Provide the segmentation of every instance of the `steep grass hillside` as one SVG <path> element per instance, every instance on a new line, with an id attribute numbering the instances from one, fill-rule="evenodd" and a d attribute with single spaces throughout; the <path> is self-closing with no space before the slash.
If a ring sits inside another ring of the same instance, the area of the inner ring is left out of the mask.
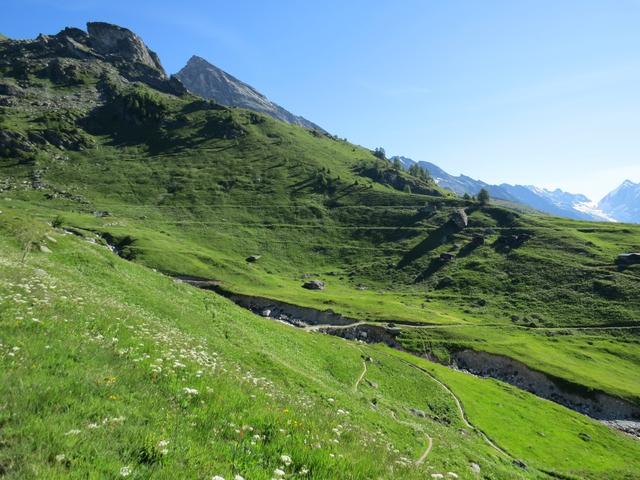
<path id="1" fill-rule="evenodd" d="M 636 441 L 579 414 L 495 382 L 477 379 L 391 350 L 304 331 L 255 316 L 215 294 L 199 290 L 117 257 L 109 249 L 32 220 L 18 208 L 2 211 L 0 272 L 2 397 L 0 467 L 5 478 L 73 478 L 126 476 L 133 478 L 210 478 L 217 474 L 227 478 L 271 478 L 284 471 L 287 478 L 419 478 L 449 471 L 461 478 L 545 478 L 552 471 L 567 478 L 634 478 L 640 447 Z M 52 253 L 36 251 L 24 256 L 21 239 L 34 228 L 45 237 Z"/>

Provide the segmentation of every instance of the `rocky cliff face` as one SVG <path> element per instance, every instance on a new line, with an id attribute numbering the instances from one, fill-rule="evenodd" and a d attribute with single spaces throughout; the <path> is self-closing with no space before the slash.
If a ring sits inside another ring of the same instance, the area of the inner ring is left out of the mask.
<path id="1" fill-rule="evenodd" d="M 198 56 L 192 56 L 186 66 L 175 75 L 188 90 L 205 98 L 214 100 L 222 105 L 247 109 L 268 115 L 276 119 L 315 130 L 324 131 L 321 127 L 302 117 L 293 114 L 282 107 L 272 102 L 254 88 L 215 66 Z"/>
<path id="2" fill-rule="evenodd" d="M 107 57 L 113 57 L 127 61 L 143 64 L 160 72 L 162 76 L 167 76 L 156 53 L 150 50 L 136 34 L 125 28 L 107 23 L 101 22 L 88 22 L 87 26 L 89 45 L 97 52 Z"/>
<path id="3" fill-rule="evenodd" d="M 64 70 L 68 68 L 77 70 L 92 65 L 112 65 L 126 80 L 144 82 L 164 92 L 180 94 L 187 91 L 177 79 L 168 78 L 156 54 L 147 47 L 139 36 L 125 28 L 102 22 L 87 23 L 87 32 L 77 28 L 66 28 L 55 35 L 40 35 L 34 40 L 6 40 L 2 42 L 2 55 L 0 59 L 0 67 L 8 67 L 19 77 L 40 71 L 44 68 L 49 68 L 50 72 L 56 76 L 56 81 L 73 80 L 73 72 Z M 70 62 L 81 60 L 70 66 Z"/>

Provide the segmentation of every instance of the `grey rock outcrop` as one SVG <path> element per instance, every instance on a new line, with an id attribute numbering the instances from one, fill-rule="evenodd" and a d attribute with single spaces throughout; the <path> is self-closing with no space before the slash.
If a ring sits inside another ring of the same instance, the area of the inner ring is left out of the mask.
<path id="1" fill-rule="evenodd" d="M 310 121 L 294 114 L 273 102 L 252 87 L 198 56 L 192 56 L 186 65 L 175 75 L 184 85 L 190 91 L 207 99 L 215 100 L 219 104 L 232 107 L 243 108 L 268 115 L 278 120 L 310 129 L 325 132 L 322 128 Z"/>
<path id="2" fill-rule="evenodd" d="M 457 209 L 450 215 L 450 220 L 457 228 L 461 230 L 467 227 L 468 223 L 468 217 L 464 209 Z"/>
<path id="3" fill-rule="evenodd" d="M 311 290 L 324 290 L 325 286 L 324 282 L 320 280 L 311 280 L 309 281 L 308 281 L 303 284 L 303 288 Z"/>
<path id="4" fill-rule="evenodd" d="M 176 78 L 167 76 L 156 53 L 149 49 L 140 37 L 126 28 L 102 22 L 88 22 L 86 32 L 78 28 L 68 27 L 53 35 L 40 34 L 35 40 L 3 41 L 0 59 L 0 67 L 11 68 L 15 76 L 26 79 L 30 75 L 47 76 L 57 84 L 69 84 L 82 83 L 83 75 L 88 72 L 94 75 L 101 71 L 109 71 L 105 64 L 114 67 L 117 72 L 128 81 L 135 81 L 145 83 L 163 92 L 178 95 L 185 93 L 186 89 Z"/>
<path id="5" fill-rule="evenodd" d="M 123 27 L 103 22 L 88 22 L 87 27 L 90 45 L 97 53 L 107 56 L 116 56 L 126 61 L 136 62 L 147 66 L 159 71 L 166 78 L 166 74 L 156 53 L 150 50 L 144 43 L 141 38 L 131 31 Z"/>

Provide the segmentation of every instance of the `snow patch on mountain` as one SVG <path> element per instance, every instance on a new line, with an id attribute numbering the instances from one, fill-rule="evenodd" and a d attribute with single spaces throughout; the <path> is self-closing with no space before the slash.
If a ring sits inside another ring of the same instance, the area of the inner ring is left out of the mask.
<path id="1" fill-rule="evenodd" d="M 521 204 L 539 211 L 562 217 L 584 220 L 607 221 L 615 221 L 615 217 L 592 202 L 589 198 L 582 194 L 575 194 L 558 189 L 551 190 L 531 185 L 513 185 L 504 183 L 499 185 L 491 185 L 481 180 L 477 180 L 465 175 L 451 175 L 438 166 L 429 162 L 421 161 L 417 162 L 407 157 L 398 156 L 392 158 L 398 158 L 402 166 L 408 169 L 412 164 L 416 163 L 429 172 L 439 186 L 450 190 L 459 195 L 476 195 L 482 189 L 486 189 L 493 198 Z"/>
<path id="2" fill-rule="evenodd" d="M 609 216 L 621 222 L 640 223 L 640 183 L 635 183 L 630 180 L 625 180 L 622 184 L 607 195 L 598 203 L 598 209 L 604 212 Z"/>

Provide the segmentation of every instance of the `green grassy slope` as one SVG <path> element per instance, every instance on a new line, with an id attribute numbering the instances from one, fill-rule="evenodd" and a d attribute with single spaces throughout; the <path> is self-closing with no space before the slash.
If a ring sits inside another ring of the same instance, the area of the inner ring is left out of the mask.
<path id="1" fill-rule="evenodd" d="M 13 475 L 70 475 L 83 476 L 96 465 L 91 452 L 102 451 L 106 476 L 128 461 L 143 476 L 161 467 L 167 478 L 184 468 L 196 475 L 214 475 L 223 464 L 225 477 L 238 472 L 251 478 L 268 478 L 279 456 L 296 449 L 317 478 L 347 471 L 352 479 L 390 476 L 423 477 L 428 468 L 468 472 L 468 462 L 476 458 L 491 479 L 539 475 L 539 471 L 519 471 L 476 436 L 464 434 L 451 397 L 407 365 L 375 349 L 300 332 L 253 317 L 212 294 L 196 292 L 146 268 L 170 275 L 185 274 L 220 280 L 225 289 L 333 311 L 361 320 L 407 322 L 400 340 L 407 349 L 446 359 L 452 350 L 471 348 L 511 356 L 538 370 L 640 403 L 640 385 L 637 329 L 640 310 L 638 265 L 624 269 L 613 264 L 618 252 L 640 250 L 640 226 L 571 221 L 465 201 L 444 192 L 431 182 L 400 172 L 362 147 L 241 110 L 227 109 L 192 96 L 163 94 L 144 84 L 125 82 L 111 64 L 64 58 L 70 73 L 61 79 L 47 56 L 0 67 L 0 81 L 20 90 L 0 107 L 0 224 L 3 246 L 0 259 L 7 274 L 2 318 L 8 329 L 2 342 L 29 354 L 13 365 L 3 388 L 15 406 L 23 395 L 30 399 L 22 417 L 9 427 L 13 440 L 0 465 Z M 620 476 L 632 473 L 634 447 L 629 440 L 564 409 L 501 386 L 429 367 L 469 405 L 469 417 L 509 452 L 538 468 L 585 476 L 605 471 Z M 329 451 L 337 418 L 327 398 L 338 399 L 359 417 L 344 449 Z M 129 410 L 135 422 L 126 431 L 102 429 L 94 439 L 83 426 L 77 439 L 72 423 L 90 424 L 118 416 Z M 515 413 L 513 433 L 496 427 L 495 399 L 535 413 Z M 525 423 L 539 418 L 541 431 L 568 446 L 556 456 L 543 440 L 532 445 Z M 241 427 L 243 414 L 275 442 L 263 451 Z M 434 462 L 418 469 L 408 466 L 425 447 L 426 433 L 434 437 Z M 377 360 L 369 368 L 374 384 L 362 383 L 354 396 L 353 385 L 362 370 L 363 351 Z M 181 447 L 171 462 L 158 452 L 157 443 L 172 434 Z M 34 268 L 42 268 L 66 293 L 53 293 L 38 282 Z M 449 216 L 460 207 L 467 210 L 470 225 L 462 230 L 453 228 Z M 598 438 L 592 463 L 580 453 L 584 433 Z M 305 434 L 279 437 L 281 425 L 309 424 Z M 300 288 L 306 278 L 322 278 L 328 285 L 321 293 Z M 202 366 L 214 363 L 213 351 L 228 359 L 211 377 Z M 23 295 L 35 289 L 50 300 L 22 305 Z M 256 374 L 273 381 L 257 394 L 251 390 Z M 507 249 L 500 240 L 524 233 L 528 240 Z M 172 364 L 167 375 L 151 360 L 163 357 Z M 108 240 L 130 264 L 99 246 Z M 416 420 L 409 408 L 428 410 L 427 420 Z M 445 251 L 457 254 L 452 263 L 437 260 Z M 73 459 L 55 461 L 64 450 L 75 451 Z M 198 398 L 186 399 L 185 387 L 198 389 Z M 16 440 L 27 433 L 37 440 L 32 445 Z M 2 42 L 0 54 L 8 54 L 15 43 Z M 51 391 L 39 392 L 35 385 L 51 383 Z M 310 447 L 317 439 L 325 449 L 324 454 Z M 262 255 L 258 263 L 245 262 L 250 254 Z M 601 458 L 606 448 L 616 453 L 610 460 Z M 56 423 L 41 423 L 43 410 Z M 212 442 L 218 458 L 211 458 L 207 442 Z M 189 356 L 192 366 L 174 367 Z M 274 398 L 278 401 L 275 417 L 269 411 Z M 82 401 L 64 397 L 75 390 Z M 78 236 L 61 235 L 62 227 Z M 29 267 L 18 264 L 25 254 Z"/>
<path id="2" fill-rule="evenodd" d="M 638 398 L 638 384 L 621 375 L 614 380 L 622 384 L 611 388 L 609 363 L 591 365 L 569 352 L 560 372 L 541 354 L 550 339 L 535 332 L 544 327 L 633 324 L 638 318 L 638 297 L 634 294 L 639 276 L 638 269 L 619 270 L 612 262 L 618 252 L 638 248 L 638 227 L 625 225 L 597 225 L 538 216 L 520 216 L 497 207 L 471 208 L 470 227 L 459 233 L 445 233 L 448 216 L 462 201 L 452 198 L 409 195 L 355 175 L 353 169 L 370 153 L 347 144 L 266 119 L 257 127 L 246 120 L 251 114 L 215 110 L 204 113 L 237 119 L 250 133 L 237 140 L 200 137 L 201 143 L 179 152 L 155 153 L 144 145 L 112 145 L 112 139 L 97 137 L 98 146 L 88 151 L 64 153 L 63 160 L 44 156 L 24 168 L 23 177 L 12 161 L 4 169 L 15 175 L 14 186 L 30 179 L 35 168 L 41 171 L 47 186 L 42 190 L 12 189 L 6 197 L 42 220 L 60 219 L 66 226 L 104 234 L 118 242 L 127 239 L 126 254 L 133 260 L 171 274 L 188 274 L 221 280 L 227 289 L 324 309 L 329 308 L 355 318 L 441 324 L 495 325 L 498 331 L 448 329 L 446 346 L 470 346 L 513 356 L 535 367 L 630 398 Z M 491 244 L 504 232 L 532 232 L 532 239 L 510 252 L 501 251 Z M 336 193 L 317 191 L 315 186 L 299 187 L 327 171 L 341 182 Z M 329 287 L 321 293 L 300 289 L 304 274 L 323 278 Z M 185 136 L 202 128 L 198 110 L 179 133 Z M 458 246 L 458 259 L 449 264 L 439 264 L 436 256 Z M 424 202 L 439 205 L 436 212 L 427 217 L 419 211 Z M 485 245 L 473 246 L 471 235 L 482 231 L 486 236 Z M 248 264 L 244 258 L 255 253 L 263 256 L 257 264 Z M 615 337 L 601 331 L 605 347 Z M 96 218 L 94 211 L 109 211 L 109 217 Z M 636 360 L 631 357 L 630 369 L 635 370 Z M 407 341 L 409 347 L 425 344 Z"/>
<path id="3" fill-rule="evenodd" d="M 273 470 L 283 466 L 290 478 L 421 478 L 430 473 L 451 471 L 463 478 L 473 478 L 469 462 L 477 463 L 488 478 L 538 478 L 542 469 L 573 472 L 585 479 L 604 473 L 631 479 L 640 447 L 629 438 L 567 410 L 509 389 L 505 393 L 486 382 L 457 378 L 445 369 L 436 371 L 462 397 L 468 417 L 510 453 L 528 465 L 524 470 L 488 446 L 477 434 L 465 427 L 450 395 L 435 382 L 404 363 L 420 361 L 411 357 L 397 358 L 394 352 L 318 334 L 311 334 L 252 315 L 212 293 L 200 291 L 113 255 L 104 247 L 30 221 L 24 212 L 2 212 L 11 218 L 1 226 L 0 293 L 2 300 L 0 361 L 4 373 L 0 386 L 3 397 L 1 466 L 7 478 L 84 478 L 88 475 L 117 476 L 123 466 L 130 469 L 134 478 L 162 478 L 242 475 L 246 478 L 271 478 Z M 514 428 L 507 434 L 494 429 L 482 397 L 513 403 L 510 413 L 530 421 L 526 429 Z M 33 228 L 46 237 L 52 253 L 32 252 L 22 260 L 20 239 Z M 526 449 L 530 428 L 564 441 L 560 456 L 545 448 Z M 599 446 L 588 459 L 581 455 L 586 432 Z M 424 465 L 413 465 L 427 447 L 427 435 L 433 439 L 433 448 Z M 357 387 L 367 357 L 373 359 Z M 282 454 L 292 457 L 291 466 L 281 459 Z M 423 411 L 424 417 L 411 414 L 411 408 Z"/>

